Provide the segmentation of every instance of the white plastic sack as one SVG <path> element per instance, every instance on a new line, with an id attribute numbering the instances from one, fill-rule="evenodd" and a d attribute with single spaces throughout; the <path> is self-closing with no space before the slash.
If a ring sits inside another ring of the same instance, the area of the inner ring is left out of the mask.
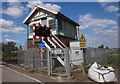
<path id="1" fill-rule="evenodd" d="M 88 72 L 88 77 L 93 80 L 97 82 L 117 82 L 117 80 L 115 74 L 115 70 L 111 67 L 107 67 L 105 68 L 95 62 L 89 69 Z"/>

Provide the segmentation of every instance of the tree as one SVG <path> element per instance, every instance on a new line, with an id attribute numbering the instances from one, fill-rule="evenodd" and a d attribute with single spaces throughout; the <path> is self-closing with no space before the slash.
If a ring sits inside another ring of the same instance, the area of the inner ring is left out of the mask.
<path id="1" fill-rule="evenodd" d="M 16 46 L 16 43 L 12 42 L 7 42 L 9 43 L 2 43 L 3 58 L 4 58 L 4 59 L 13 57 L 17 56 L 17 52 L 15 52 L 19 50 L 18 49 Z"/>
<path id="2" fill-rule="evenodd" d="M 109 47 L 106 47 L 106 49 L 109 49 Z"/>
<path id="3" fill-rule="evenodd" d="M 98 46 L 98 48 L 104 48 L 104 45 L 100 45 L 102 46 Z"/>
<path id="4" fill-rule="evenodd" d="M 19 47 L 19 50 L 22 50 L 23 48 L 21 44 Z"/>

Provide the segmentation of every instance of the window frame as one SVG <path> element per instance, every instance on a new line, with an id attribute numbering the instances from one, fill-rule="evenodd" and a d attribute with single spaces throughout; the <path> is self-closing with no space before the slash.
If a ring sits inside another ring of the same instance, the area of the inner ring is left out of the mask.
<path id="1" fill-rule="evenodd" d="M 33 25 L 29 25 L 29 33 L 30 35 L 33 34 Z M 32 28 L 31 27 L 32 26 Z M 31 29 L 32 29 L 32 30 Z M 32 31 L 32 32 L 31 32 Z"/>

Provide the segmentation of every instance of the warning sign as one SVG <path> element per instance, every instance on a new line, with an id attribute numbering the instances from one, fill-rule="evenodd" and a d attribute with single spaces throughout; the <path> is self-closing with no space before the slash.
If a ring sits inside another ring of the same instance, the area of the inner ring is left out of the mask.
<path id="1" fill-rule="evenodd" d="M 80 47 L 82 48 L 86 48 L 86 40 L 84 36 L 82 35 L 80 39 Z"/>
<path id="2" fill-rule="evenodd" d="M 83 35 L 82 35 L 80 39 L 80 42 L 86 42 L 86 41 Z"/>
<path id="3" fill-rule="evenodd" d="M 46 51 L 43 49 L 41 49 L 41 53 L 44 53 Z"/>
<path id="4" fill-rule="evenodd" d="M 85 48 L 86 48 L 86 42 L 80 42 L 80 47 Z"/>

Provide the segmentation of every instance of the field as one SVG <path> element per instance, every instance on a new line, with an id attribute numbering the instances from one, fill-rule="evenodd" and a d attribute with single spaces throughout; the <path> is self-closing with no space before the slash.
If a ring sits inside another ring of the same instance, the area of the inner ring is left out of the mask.
<path id="1" fill-rule="evenodd" d="M 110 54 L 120 54 L 120 51 L 113 51 L 115 52 L 111 52 Z"/>
<path id="2" fill-rule="evenodd" d="M 107 55 L 107 64 L 113 66 L 118 66 L 120 63 L 118 60 L 120 59 L 120 52 L 116 51 L 114 52 L 113 52 Z"/>

